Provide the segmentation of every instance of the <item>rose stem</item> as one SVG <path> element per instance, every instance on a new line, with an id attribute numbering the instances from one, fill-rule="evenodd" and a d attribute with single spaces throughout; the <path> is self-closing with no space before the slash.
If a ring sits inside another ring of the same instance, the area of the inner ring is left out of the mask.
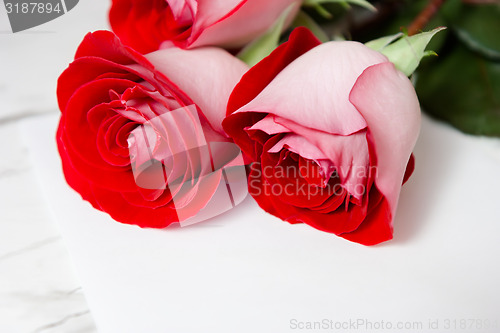
<path id="1" fill-rule="evenodd" d="M 408 28 L 408 35 L 413 35 L 423 30 L 430 21 L 437 13 L 440 8 L 446 0 L 430 0 L 426 7 L 422 11 L 413 21 Z"/>

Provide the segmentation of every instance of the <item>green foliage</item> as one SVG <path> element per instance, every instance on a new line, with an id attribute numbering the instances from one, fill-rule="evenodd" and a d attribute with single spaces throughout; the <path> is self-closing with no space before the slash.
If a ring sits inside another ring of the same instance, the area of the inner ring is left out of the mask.
<path id="1" fill-rule="evenodd" d="M 438 118 L 446 121 L 465 132 L 478 135 L 500 136 L 500 4 L 484 4 L 478 5 L 466 4 L 459 0 L 448 0 L 440 11 L 441 18 L 450 28 L 450 33 L 445 40 L 438 59 L 434 59 L 420 69 L 416 88 L 422 105 L 425 111 Z"/>
<path id="2" fill-rule="evenodd" d="M 412 74 L 418 66 L 422 58 L 428 55 L 435 54 L 433 51 L 426 51 L 427 46 L 435 34 L 445 29 L 441 27 L 428 32 L 419 33 L 418 35 L 409 36 L 405 34 L 398 34 L 382 38 L 366 43 L 366 45 L 378 51 L 387 56 L 390 61 L 394 63 L 397 68 L 408 76 Z"/>
<path id="3" fill-rule="evenodd" d="M 427 47 L 439 53 L 439 57 L 433 57 L 424 61 L 417 70 L 417 78 L 416 89 L 424 111 L 451 124 L 464 132 L 479 135 L 500 136 L 500 4 L 467 4 L 460 0 L 447 0 L 443 6 L 424 29 L 428 30 L 441 26 L 450 27 L 432 39 Z M 390 19 L 378 23 L 376 28 L 371 27 L 369 32 L 372 36 L 391 35 L 401 31 L 401 27 L 408 27 L 430 0 L 401 0 Z M 379 46 L 388 40 L 378 40 Z"/>
<path id="4" fill-rule="evenodd" d="M 422 29 L 426 32 L 411 36 L 402 33 L 428 5 L 431 0 L 304 0 L 302 10 L 295 19 L 293 26 L 306 26 L 323 42 L 330 40 L 332 36 L 342 35 L 349 39 L 364 41 L 371 40 L 366 45 L 386 55 L 405 75 L 410 75 L 416 70 L 416 88 L 421 104 L 426 112 L 455 126 L 463 131 L 474 134 L 500 136 L 500 2 L 485 4 L 465 3 L 461 0 L 447 0 L 442 7 Z M 287 14 L 282 16 L 266 34 L 245 48 L 238 56 L 251 65 L 265 58 L 278 44 Z M 434 53 L 425 49 L 434 50 L 440 56 L 427 59 L 420 64 L 423 57 Z M 446 31 L 436 34 L 442 26 L 450 27 Z M 378 11 L 376 13 L 373 3 L 377 4 Z"/>
<path id="5" fill-rule="evenodd" d="M 256 64 L 264 58 L 268 56 L 279 44 L 281 34 L 284 28 L 285 23 L 291 12 L 295 4 L 292 4 L 284 11 L 272 27 L 263 35 L 249 44 L 236 56 L 240 59 L 246 63 L 250 66 L 254 66 Z"/>
<path id="6" fill-rule="evenodd" d="M 465 4 L 458 0 L 449 0 L 444 6 L 442 10 L 443 16 L 449 26 L 456 34 L 459 39 L 471 49 L 485 56 L 494 60 L 500 60 L 500 2 L 496 4 L 491 4 L 475 5 Z"/>
<path id="7" fill-rule="evenodd" d="M 304 0 L 303 5 L 306 6 L 316 7 L 326 3 L 338 3 L 342 5 L 348 9 L 350 4 L 356 5 L 367 9 L 372 11 L 376 11 L 376 8 L 369 2 L 365 0 Z"/>
<path id="8" fill-rule="evenodd" d="M 429 0 L 396 0 L 391 2 L 395 3 L 389 14 L 384 14 L 384 19 L 377 22 L 375 27 L 370 26 L 369 30 L 364 32 L 359 36 L 357 36 L 360 40 L 365 42 L 383 36 L 393 35 L 405 31 L 424 8 L 428 4 Z M 449 32 L 450 31 L 446 30 L 433 37 L 429 43 L 428 48 L 438 53 L 439 53 Z M 433 17 L 427 26 L 422 29 L 425 31 L 433 30 L 438 27 L 448 26 L 440 14 Z M 385 16 L 389 17 L 385 20 Z"/>
<path id="9" fill-rule="evenodd" d="M 399 33 L 379 38 L 366 43 L 364 44 L 368 47 L 376 51 L 380 51 L 382 50 L 390 44 L 399 39 L 405 35 L 401 32 Z"/>
<path id="10" fill-rule="evenodd" d="M 330 40 L 328 36 L 320 26 L 304 11 L 300 11 L 296 17 L 292 25 L 295 29 L 295 27 L 303 26 L 307 28 L 322 42 L 326 42 Z"/>
<path id="11" fill-rule="evenodd" d="M 488 60 L 468 49 L 463 45 L 459 44 L 444 57 L 434 60 L 431 66 L 427 66 L 418 73 L 416 88 L 422 105 L 425 110 L 438 118 L 446 121 L 465 132 L 478 135 L 500 136 L 500 63 Z"/>

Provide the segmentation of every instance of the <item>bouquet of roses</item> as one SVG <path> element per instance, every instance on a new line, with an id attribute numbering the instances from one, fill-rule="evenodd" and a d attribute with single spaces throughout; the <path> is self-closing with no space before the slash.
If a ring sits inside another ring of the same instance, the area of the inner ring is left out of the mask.
<path id="1" fill-rule="evenodd" d="M 409 78 L 423 57 L 431 53 L 424 48 L 439 29 L 410 36 L 402 33 L 377 39 L 365 44 L 343 40 L 332 41 L 317 23 L 302 10 L 303 6 L 324 12 L 323 2 L 355 3 L 373 9 L 366 1 L 261 0 L 113 0 L 109 16 L 112 30 L 89 33 L 79 46 L 74 60 L 59 78 L 57 93 L 61 116 L 56 138 L 67 183 L 95 208 L 103 211 L 119 222 L 152 228 L 164 228 L 173 223 L 189 224 L 201 221 L 233 208 L 250 193 L 262 209 L 291 224 L 302 223 L 364 245 L 373 245 L 392 238 L 394 217 L 402 184 L 410 177 L 414 167 L 412 152 L 419 132 L 420 106 L 413 86 Z"/>

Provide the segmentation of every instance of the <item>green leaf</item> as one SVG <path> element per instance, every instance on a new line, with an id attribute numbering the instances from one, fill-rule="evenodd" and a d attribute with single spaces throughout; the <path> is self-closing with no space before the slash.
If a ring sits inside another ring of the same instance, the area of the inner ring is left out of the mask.
<path id="1" fill-rule="evenodd" d="M 429 4 L 429 0 L 399 0 L 397 1 L 382 1 L 381 8 L 382 11 L 388 11 L 387 18 L 378 20 L 375 25 L 370 24 L 356 33 L 356 40 L 368 41 L 383 36 L 392 35 L 402 31 L 403 27 L 409 27 L 415 19 L 424 9 Z M 445 42 L 446 38 L 450 31 L 448 30 L 441 32 L 432 38 L 431 42 L 428 44 L 428 48 L 440 53 Z M 422 30 L 429 31 L 438 27 L 447 26 L 446 22 L 439 11 Z"/>
<path id="2" fill-rule="evenodd" d="M 483 55 L 492 59 L 500 60 L 500 3 L 494 4 L 483 4 L 479 5 L 465 4 L 459 0 L 449 0 L 443 7 L 443 15 L 451 29 L 455 32 L 459 39 L 471 49 Z"/>
<path id="3" fill-rule="evenodd" d="M 312 7 L 316 10 L 318 14 L 322 16 L 324 18 L 329 19 L 333 18 L 333 15 L 319 3 L 317 3 L 313 5 L 310 6 Z"/>
<path id="4" fill-rule="evenodd" d="M 329 41 L 330 39 L 323 29 L 306 13 L 304 11 L 300 11 L 296 17 L 292 25 L 295 29 L 295 27 L 303 26 L 307 28 L 323 43 Z"/>
<path id="5" fill-rule="evenodd" d="M 363 7 L 372 11 L 376 11 L 376 8 L 369 2 L 365 0 L 304 0 L 303 6 L 310 6 L 312 7 L 326 3 L 331 3 L 348 4 L 352 4 L 357 5 Z"/>
<path id="6" fill-rule="evenodd" d="M 436 33 L 445 29 L 443 26 L 430 31 L 411 36 L 404 35 L 396 41 L 380 49 L 379 52 L 387 56 L 390 61 L 394 63 L 397 68 L 408 76 L 409 76 L 413 73 L 420 63 L 421 59 L 430 53 L 425 50 L 428 44 Z M 375 41 L 372 45 L 379 45 L 383 43 Z"/>
<path id="7" fill-rule="evenodd" d="M 237 57 L 250 66 L 253 66 L 269 55 L 279 44 L 280 37 L 286 21 L 295 5 L 294 3 L 285 10 L 270 29 L 265 34 L 253 41 L 241 50 Z"/>
<path id="8" fill-rule="evenodd" d="M 401 32 L 396 34 L 376 39 L 365 43 L 366 46 L 376 51 L 380 51 L 387 46 L 396 40 L 401 38 L 404 34 Z"/>
<path id="9" fill-rule="evenodd" d="M 479 135 L 500 136 L 500 63 L 489 60 L 469 50 L 463 45 L 458 45 L 443 57 L 433 59 L 430 63 L 426 64 L 418 71 L 416 89 L 424 110 L 434 116 L 450 123 L 464 132 Z"/>

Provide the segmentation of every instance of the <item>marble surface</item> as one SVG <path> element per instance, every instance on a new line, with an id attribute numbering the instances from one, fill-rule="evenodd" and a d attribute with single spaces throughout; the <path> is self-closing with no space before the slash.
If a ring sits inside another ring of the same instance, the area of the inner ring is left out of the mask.
<path id="1" fill-rule="evenodd" d="M 22 333 L 27 332 L 77 332 L 86 333 L 95 332 L 95 327 L 78 280 L 74 273 L 66 247 L 58 229 L 54 223 L 38 186 L 32 163 L 26 153 L 26 149 L 19 135 L 17 121 L 0 124 L 0 154 L 2 158 L 0 162 L 0 332 Z"/>
<path id="2" fill-rule="evenodd" d="M 53 21 L 27 31 L 14 34 L 11 32 L 4 6 L 0 3 L 0 332 L 16 333 L 41 332 L 71 332 L 88 333 L 95 332 L 96 328 L 64 242 L 38 186 L 33 164 L 27 154 L 27 149 L 19 132 L 19 120 L 36 115 L 58 112 L 55 89 L 58 76 L 72 59 L 77 46 L 88 31 L 107 28 L 106 15 L 109 2 L 100 0 L 85 0 L 68 13 Z"/>

